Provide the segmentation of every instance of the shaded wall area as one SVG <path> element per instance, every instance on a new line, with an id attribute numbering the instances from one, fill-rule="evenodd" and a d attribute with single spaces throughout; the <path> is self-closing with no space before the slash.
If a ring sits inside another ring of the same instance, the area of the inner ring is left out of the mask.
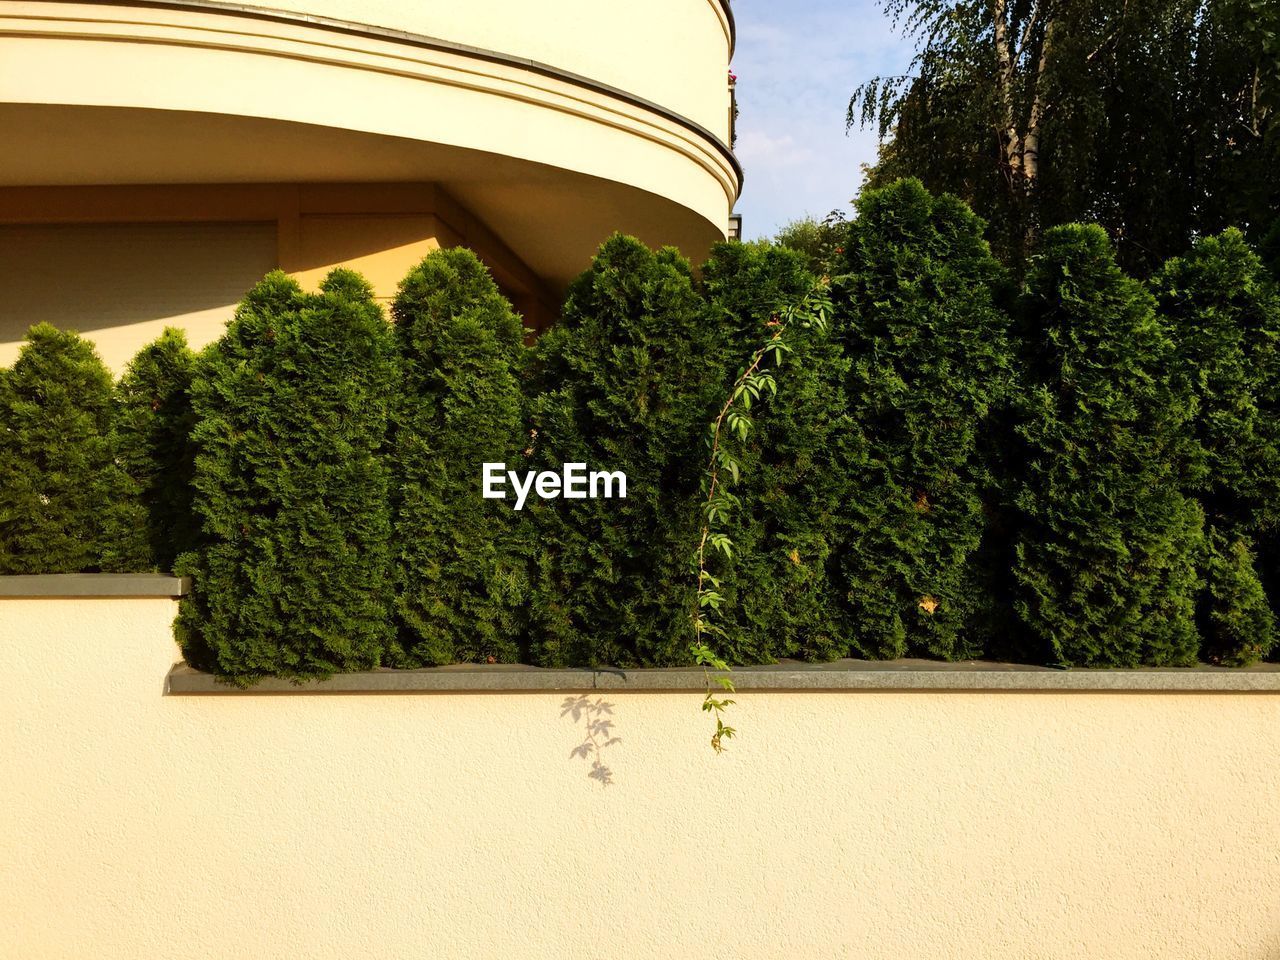
<path id="1" fill-rule="evenodd" d="M 434 184 L 218 184 L 0 188 L 0 366 L 15 360 L 25 331 L 40 320 L 87 335 L 112 370 L 118 374 L 139 348 L 155 339 L 166 325 L 180 327 L 197 350 L 218 337 L 246 291 L 267 272 L 278 267 L 294 274 L 305 287 L 316 288 L 330 269 L 341 265 L 364 273 L 386 306 L 409 269 L 434 248 L 464 245 L 476 250 L 531 328 L 543 329 L 555 316 L 557 296 L 481 222 Z"/>
<path id="2" fill-rule="evenodd" d="M 77 330 L 91 339 L 106 363 L 118 373 L 142 345 L 157 338 L 166 326 L 181 327 L 197 350 L 218 337 L 246 290 L 277 265 L 275 223 L 144 223 L 136 224 L 46 224 L 0 225 L 0 364 L 12 364 L 25 333 L 34 323 L 47 322 L 61 329 Z"/>

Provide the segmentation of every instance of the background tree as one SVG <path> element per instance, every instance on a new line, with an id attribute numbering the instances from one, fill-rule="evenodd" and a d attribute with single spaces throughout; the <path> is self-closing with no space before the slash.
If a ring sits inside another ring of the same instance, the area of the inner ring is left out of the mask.
<path id="1" fill-rule="evenodd" d="M 670 248 L 655 253 L 633 238 L 615 235 L 603 244 L 589 269 L 572 284 L 560 321 L 538 341 L 531 404 L 536 438 L 530 467 L 559 471 L 565 462 L 582 462 L 592 469 L 626 473 L 627 499 L 552 500 L 526 507 L 535 521 L 539 546 L 532 607 L 533 658 L 542 665 L 665 665 L 687 662 L 693 597 L 689 549 L 697 540 L 699 474 L 705 463 L 705 431 L 727 382 L 708 309 L 695 288 L 689 264 Z"/>
<path id="2" fill-rule="evenodd" d="M 820 221 L 810 216 L 792 221 L 781 228 L 773 239 L 773 244 L 798 252 L 804 256 L 808 270 L 816 277 L 829 276 L 836 272 L 842 260 L 844 240 L 848 230 L 847 219 L 841 210 L 832 211 Z"/>
<path id="3" fill-rule="evenodd" d="M 1265 0 L 992 0 L 977 5 L 944 0 L 885 0 L 884 8 L 917 42 L 917 54 L 907 75 L 875 78 L 859 87 L 850 101 L 847 123 L 874 123 L 885 142 L 868 184 L 875 187 L 905 175 L 920 176 L 931 189 L 953 191 L 989 221 L 993 247 L 1007 260 L 1020 266 L 1039 231 L 1062 222 L 1098 222 L 1114 236 L 1122 264 L 1145 275 L 1186 247 L 1192 237 L 1236 225 L 1253 234 L 1267 230 L 1280 195 L 1276 112 L 1278 8 Z"/>
<path id="4" fill-rule="evenodd" d="M 41 322 L 30 329 L 14 367 L 0 374 L 0 573 L 135 572 L 150 568 L 145 516 L 135 488 L 117 462 L 111 376 L 90 344 L 78 335 Z"/>
<path id="5" fill-rule="evenodd" d="M 390 661 L 396 666 L 421 666 L 463 661 L 517 661 L 527 594 L 528 542 L 510 503 L 480 497 L 480 464 L 504 461 L 510 470 L 523 467 L 528 436 L 524 424 L 520 378 L 526 365 L 522 323 L 475 254 L 461 248 L 432 252 L 404 278 L 392 309 L 400 355 L 400 373 L 392 430 L 396 606 L 401 630 Z"/>
<path id="6" fill-rule="evenodd" d="M 116 389 L 116 418 L 121 465 L 138 490 L 145 512 L 150 566 L 169 571 L 178 555 L 195 548 L 199 527 L 192 504 L 194 465 L 194 449 L 191 439 L 195 421 L 189 394 L 196 356 L 189 348 L 184 332 L 168 327 L 156 341 L 146 346 L 133 358 Z"/>
<path id="7" fill-rule="evenodd" d="M 304 678 L 378 666 L 391 635 L 390 517 L 386 471 L 381 459 L 395 374 L 393 334 L 364 279 L 349 271 L 335 270 L 323 282 L 320 294 L 307 294 L 283 272 L 273 271 L 246 296 L 223 337 L 202 354 L 190 391 L 196 416 L 195 509 L 202 522 L 202 546 L 179 562 L 180 570 L 194 574 L 193 593 L 183 601 L 176 632 L 188 660 L 246 684 L 264 676 Z"/>
<path id="8" fill-rule="evenodd" d="M 846 383 L 851 434 L 846 439 L 852 479 L 843 517 L 848 538 L 840 554 L 841 591 L 849 606 L 855 651 L 864 656 L 887 659 L 913 652 L 954 659 L 976 655 L 968 625 L 981 601 L 972 564 L 984 531 L 983 492 L 989 481 L 977 450 L 982 427 L 1004 391 L 1009 372 L 1008 320 L 993 304 L 992 289 L 1002 273 L 982 236 L 983 223 L 955 196 L 932 197 L 918 180 L 905 180 L 883 189 L 864 192 L 846 238 L 845 275 L 837 279 L 834 335 L 852 364 Z"/>
<path id="9" fill-rule="evenodd" d="M 1199 452 L 1188 427 L 1196 404 L 1178 373 L 1173 342 L 1156 313 L 1152 295 L 1118 268 L 1105 232 L 1097 226 L 1068 226 L 1050 229 L 1031 269 L 1018 431 L 1024 446 L 1014 457 L 1024 465 L 1016 497 L 1019 525 L 1013 571 L 1019 617 L 1053 662 L 1077 666 L 1187 665 L 1195 662 L 1199 643 L 1194 616 L 1197 556 L 1202 547 L 1202 513 L 1184 493 Z"/>

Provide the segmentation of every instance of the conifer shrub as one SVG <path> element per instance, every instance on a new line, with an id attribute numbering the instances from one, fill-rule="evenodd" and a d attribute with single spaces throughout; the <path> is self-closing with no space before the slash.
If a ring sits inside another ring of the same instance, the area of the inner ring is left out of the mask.
<path id="1" fill-rule="evenodd" d="M 983 495 L 991 483 L 979 450 L 979 439 L 992 410 L 1005 394 L 1010 364 L 1006 316 L 993 304 L 992 291 L 1001 271 L 983 239 L 983 224 L 962 201 L 948 195 L 933 197 L 914 179 L 862 194 L 845 243 L 845 276 L 838 278 L 834 333 L 851 365 L 845 383 L 851 424 L 844 443 L 851 478 L 842 518 L 846 539 L 840 550 L 838 584 L 848 610 L 854 655 L 876 659 L 915 654 L 957 660 L 980 653 L 969 625 L 986 603 L 975 565 L 984 530 Z"/>
<path id="2" fill-rule="evenodd" d="M 811 216 L 794 220 L 783 226 L 774 236 L 773 243 L 777 246 L 796 251 L 805 257 L 809 271 L 820 276 L 829 276 L 843 260 L 843 249 L 848 227 L 844 212 L 838 209 L 832 211 L 820 221 Z"/>
<path id="3" fill-rule="evenodd" d="M 224 336 L 201 355 L 190 387 L 196 423 L 195 508 L 202 525 L 200 549 L 181 558 L 179 568 L 194 575 L 193 595 L 183 602 L 176 633 L 189 661 L 246 684 L 264 676 L 307 678 L 378 666 L 391 636 L 390 517 L 387 476 L 382 456 L 395 375 L 393 334 L 364 279 L 348 270 L 334 270 L 315 294 L 307 294 L 283 272 L 273 271 L 246 296 Z"/>
<path id="4" fill-rule="evenodd" d="M 752 411 L 754 427 L 744 448 L 735 452 L 742 473 L 732 492 L 740 500 L 727 528 L 734 550 L 721 567 L 725 638 L 717 643 L 718 651 L 732 663 L 769 662 L 781 657 L 827 660 L 842 656 L 847 646 L 830 572 L 839 542 L 841 510 L 850 492 L 848 465 L 841 455 L 851 427 L 843 388 L 849 365 L 828 331 L 797 327 L 787 337 L 790 348 L 781 365 L 767 363 L 778 385 L 777 393 Z M 766 244 L 730 242 L 716 246 L 702 272 L 713 323 L 724 344 L 726 365 L 736 371 L 769 336 L 780 310 L 807 294 L 814 282 L 803 253 Z"/>
<path id="5" fill-rule="evenodd" d="M 1259 255 L 1263 263 L 1275 280 L 1280 281 L 1280 219 L 1276 219 L 1258 240 L 1257 246 Z"/>
<path id="6" fill-rule="evenodd" d="M 1019 522 L 1013 571 L 1017 611 L 1026 629 L 1053 662 L 1075 666 L 1187 665 L 1196 661 L 1198 642 L 1194 613 L 1196 555 L 1203 545 L 1202 512 L 1182 491 L 1193 475 L 1196 452 L 1189 430 L 1195 402 L 1177 374 L 1174 345 L 1146 288 L 1120 271 L 1105 231 L 1095 226 L 1069 225 L 1048 230 L 1030 271 L 1023 383 L 1018 400 L 1020 449 L 1013 458 L 1024 465 L 1015 498 Z"/>
<path id="7" fill-rule="evenodd" d="M 431 252 L 403 281 L 392 309 L 401 363 L 392 428 L 392 495 L 399 636 L 389 661 L 398 666 L 422 666 L 464 661 L 518 661 L 528 586 L 528 536 L 510 502 L 481 498 L 481 463 L 505 462 L 510 470 L 523 469 L 527 442 L 520 379 L 527 363 L 521 322 L 478 258 L 466 249 Z"/>
<path id="8" fill-rule="evenodd" d="M 1245 666 L 1256 662 L 1273 649 L 1275 641 L 1275 618 L 1258 575 L 1254 553 L 1249 539 L 1238 533 L 1232 538 L 1213 527 L 1207 532 L 1200 572 L 1204 585 L 1197 609 L 1197 620 L 1202 640 L 1201 657 L 1210 662 L 1230 666 Z"/>
<path id="9" fill-rule="evenodd" d="M 196 547 L 198 526 L 192 503 L 194 466 L 194 449 L 191 439 L 195 421 L 189 393 L 196 360 L 182 331 L 168 327 L 157 340 L 143 348 L 132 360 L 116 388 L 116 421 L 121 464 L 138 491 L 145 512 L 150 567 L 170 571 L 178 555 Z"/>
<path id="10" fill-rule="evenodd" d="M 1266 607 L 1250 539 L 1273 543 L 1280 523 L 1280 296 L 1265 267 L 1238 230 L 1231 229 L 1220 235 L 1199 240 L 1187 255 L 1169 261 L 1150 281 L 1161 313 L 1176 344 L 1177 373 L 1187 381 L 1196 407 L 1187 428 L 1204 453 L 1203 470 L 1192 477 L 1186 492 L 1198 499 L 1214 532 L 1206 549 L 1200 617 L 1207 655 L 1224 662 L 1243 663 L 1271 649 L 1274 629 Z M 1235 600 L 1250 606 L 1235 612 L 1223 606 Z M 1236 627 L 1250 633 L 1230 637 Z"/>
<path id="11" fill-rule="evenodd" d="M 1280 293 L 1239 231 L 1232 229 L 1198 241 L 1187 255 L 1169 261 L 1150 281 L 1162 315 L 1175 341 L 1179 376 L 1186 378 L 1197 407 L 1188 428 L 1204 453 L 1204 468 L 1194 479 L 1194 490 L 1213 522 L 1246 531 L 1268 530 L 1280 523 L 1280 338 Z"/>
<path id="12" fill-rule="evenodd" d="M 143 571 L 149 567 L 142 510 L 134 488 L 116 460 L 111 376 L 89 343 L 74 333 L 41 322 L 30 329 L 15 365 L 0 376 L 0 574 Z"/>
<path id="13" fill-rule="evenodd" d="M 555 499 L 526 507 L 535 523 L 539 543 L 531 608 L 532 657 L 539 665 L 663 665 L 688 662 L 694 589 L 692 556 L 699 527 L 699 482 L 706 455 L 705 439 L 714 406 L 727 385 L 714 330 L 687 263 L 671 248 L 654 253 L 634 239 L 615 234 L 602 245 L 588 270 L 571 285 L 561 320 L 537 342 L 531 401 L 535 437 L 531 467 L 559 471 L 563 463 L 584 463 L 592 470 L 625 472 L 627 498 Z"/>

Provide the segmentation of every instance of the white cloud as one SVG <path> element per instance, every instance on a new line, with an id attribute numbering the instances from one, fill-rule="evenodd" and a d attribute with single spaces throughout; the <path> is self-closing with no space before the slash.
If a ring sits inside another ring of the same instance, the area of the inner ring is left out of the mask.
<path id="1" fill-rule="evenodd" d="M 798 143 L 790 133 L 775 137 L 762 128 L 748 128 L 740 135 L 737 144 L 737 152 L 740 157 L 747 156 L 755 163 L 773 168 L 791 166 L 812 162 L 814 158 L 813 149 Z"/>
<path id="2" fill-rule="evenodd" d="M 738 26 L 737 51 L 734 62 L 740 107 L 737 152 L 746 173 L 746 185 L 738 205 L 747 237 L 771 236 L 784 223 L 807 214 L 820 216 L 849 202 L 861 181 L 860 164 L 874 162 L 876 150 L 875 132 L 854 130 L 845 136 L 844 118 L 849 96 L 857 85 L 875 74 L 902 72 L 912 56 L 911 46 L 896 35 L 873 0 L 793 0 L 782 5 L 773 0 L 735 0 L 734 11 Z"/>

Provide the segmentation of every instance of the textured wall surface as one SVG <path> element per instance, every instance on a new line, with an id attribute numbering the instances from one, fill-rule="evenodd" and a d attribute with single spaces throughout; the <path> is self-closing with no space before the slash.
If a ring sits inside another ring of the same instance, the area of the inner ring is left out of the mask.
<path id="1" fill-rule="evenodd" d="M 597 0 L 471 0 L 465 4 L 444 0 L 272 0 L 262 6 L 312 15 L 365 23 L 448 40 L 547 63 L 641 95 L 700 122 L 724 140 L 729 140 L 727 73 L 729 58 L 729 33 L 726 9 L 718 0 L 646 0 L 642 3 L 610 3 Z"/>
<path id="2" fill-rule="evenodd" d="M 729 212 L 741 187 L 740 170 L 729 152 L 728 38 L 720 0 L 649 0 L 645 3 L 602 3 L 597 0 L 489 0 L 463 4 L 434 0 L 305 0 L 273 15 L 251 4 L 125 0 L 84 3 L 9 0 L 0 19 L 0 129 L 23 150 L 0 151 L 0 186 L 219 183 L 408 182 L 440 184 L 545 280 L 561 287 L 578 274 L 602 239 L 618 228 L 652 244 L 671 243 L 698 260 L 727 233 Z M 419 43 L 398 33 L 340 26 L 314 18 L 365 18 L 401 31 L 433 30 L 448 46 Z"/>
<path id="3" fill-rule="evenodd" d="M 1260 694 L 743 693 L 733 715 L 743 734 L 722 758 L 711 755 L 697 695 L 611 693 L 577 705 L 609 704 L 610 715 L 565 712 L 563 694 L 315 695 L 164 697 L 164 675 L 176 655 L 169 638 L 170 600 L 0 600 L 0 957 L 9 958 L 655 958 L 1280 958 L 1280 696 Z M 620 742 L 592 747 L 586 723 L 598 715 Z"/>
<path id="4" fill-rule="evenodd" d="M 271 223 L 0 224 L 0 340 L 0 365 L 13 365 L 27 330 L 36 323 L 45 322 L 87 335 L 108 367 L 119 374 L 142 346 L 158 338 L 167 325 L 184 330 L 192 347 L 198 350 L 219 337 L 244 293 L 277 264 L 276 226 Z"/>

